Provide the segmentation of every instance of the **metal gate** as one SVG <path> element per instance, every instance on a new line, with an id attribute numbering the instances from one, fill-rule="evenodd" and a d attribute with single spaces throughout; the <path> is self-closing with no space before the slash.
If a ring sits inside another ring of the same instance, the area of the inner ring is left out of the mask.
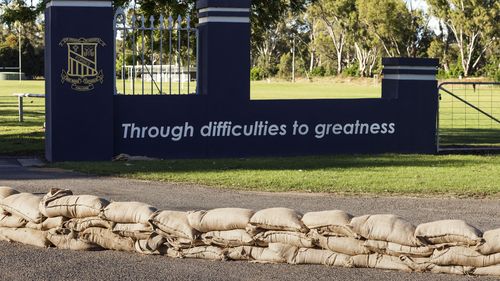
<path id="1" fill-rule="evenodd" d="M 500 150 L 500 83 L 490 82 L 448 82 L 440 85 L 439 90 L 438 141 L 439 151 L 460 150 Z"/>
<path id="2" fill-rule="evenodd" d="M 175 19 L 171 16 L 166 17 L 162 15 L 157 18 L 152 16 L 148 18 L 143 15 L 136 15 L 135 11 L 127 11 L 118 8 L 114 21 L 115 39 L 116 77 L 117 75 L 115 91 L 116 95 L 172 95 L 197 94 L 197 87 L 198 30 L 192 24 L 190 17 L 183 18 L 179 16 Z"/>

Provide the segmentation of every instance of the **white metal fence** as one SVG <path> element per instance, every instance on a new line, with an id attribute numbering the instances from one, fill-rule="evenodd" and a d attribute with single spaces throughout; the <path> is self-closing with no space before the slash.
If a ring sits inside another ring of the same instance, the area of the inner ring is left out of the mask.
<path id="1" fill-rule="evenodd" d="M 197 76 L 198 32 L 196 28 L 191 27 L 191 19 L 188 17 L 184 19 L 180 16 L 174 20 L 171 16 L 166 18 L 162 15 L 156 19 L 152 16 L 147 18 L 132 11 L 127 12 L 120 9 L 115 16 L 115 54 L 117 63 L 116 67 L 117 81 L 115 94 L 126 95 L 158 95 L 197 94 Z"/>

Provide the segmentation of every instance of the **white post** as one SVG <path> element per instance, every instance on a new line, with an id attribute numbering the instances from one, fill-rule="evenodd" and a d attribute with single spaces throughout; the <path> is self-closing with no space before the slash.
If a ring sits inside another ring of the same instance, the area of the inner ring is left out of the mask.
<path id="1" fill-rule="evenodd" d="M 18 29 L 19 35 L 19 54 L 19 70 L 18 68 L 19 74 L 19 81 L 21 84 L 22 78 L 22 54 L 21 37 L 21 25 L 19 22 L 19 31 Z"/>
<path id="2" fill-rule="evenodd" d="M 295 83 L 295 36 L 293 36 L 292 45 L 292 82 Z"/>

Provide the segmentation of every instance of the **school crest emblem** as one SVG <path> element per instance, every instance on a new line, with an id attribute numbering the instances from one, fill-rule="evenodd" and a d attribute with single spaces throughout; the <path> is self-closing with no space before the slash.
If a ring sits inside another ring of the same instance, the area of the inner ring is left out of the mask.
<path id="1" fill-rule="evenodd" d="M 103 71 L 98 68 L 98 46 L 103 47 L 107 45 L 99 38 L 91 38 L 87 39 L 83 38 L 65 38 L 58 44 L 62 47 L 67 47 L 67 70 L 62 70 L 61 79 L 61 83 L 70 83 L 73 90 L 84 92 L 93 90 L 95 84 L 104 82 L 104 78 Z"/>

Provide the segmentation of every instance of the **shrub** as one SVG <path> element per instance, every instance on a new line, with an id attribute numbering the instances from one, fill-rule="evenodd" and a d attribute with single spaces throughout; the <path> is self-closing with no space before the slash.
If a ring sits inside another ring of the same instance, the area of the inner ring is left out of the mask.
<path id="1" fill-rule="evenodd" d="M 326 70 L 324 66 L 321 66 L 313 68 L 311 72 L 311 76 L 318 77 L 324 77 L 326 73 Z"/>
<path id="2" fill-rule="evenodd" d="M 282 55 L 280 59 L 280 62 L 278 66 L 278 76 L 283 79 L 291 79 L 292 67 L 292 57 L 290 54 L 286 53 L 287 54 Z"/>
<path id="3" fill-rule="evenodd" d="M 259 67 L 253 67 L 251 70 L 250 75 L 250 79 L 253 81 L 259 81 L 264 79 L 264 71 Z"/>
<path id="4" fill-rule="evenodd" d="M 359 75 L 359 69 L 357 64 L 351 64 L 343 70 L 342 74 L 345 76 L 352 77 L 358 77 Z"/>

